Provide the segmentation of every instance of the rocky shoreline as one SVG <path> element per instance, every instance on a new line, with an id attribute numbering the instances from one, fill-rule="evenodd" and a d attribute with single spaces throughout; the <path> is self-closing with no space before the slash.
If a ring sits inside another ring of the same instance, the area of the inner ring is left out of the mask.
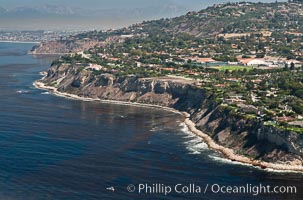
<path id="1" fill-rule="evenodd" d="M 130 102 L 118 100 L 105 100 L 98 98 L 81 97 L 81 96 L 75 94 L 71 94 L 66 92 L 60 92 L 56 87 L 48 86 L 42 81 L 47 77 L 45 76 L 40 80 L 36 81 L 34 84 L 35 87 L 44 90 L 51 91 L 54 95 L 85 101 L 99 101 L 97 102 L 116 104 L 137 106 L 159 108 L 164 109 L 168 111 L 181 114 L 185 116 L 185 120 L 184 122 L 190 131 L 203 139 L 210 149 L 220 152 L 226 158 L 234 162 L 238 162 L 244 164 L 252 166 L 265 170 L 272 170 L 280 172 L 290 172 L 303 173 L 303 165 L 288 164 L 290 163 L 284 164 L 280 164 L 251 159 L 251 158 L 235 153 L 233 149 L 228 148 L 218 144 L 208 135 L 197 129 L 195 124 L 190 118 L 191 115 L 189 113 L 180 111 L 176 109 L 165 106 L 154 105 L 134 102 Z"/>

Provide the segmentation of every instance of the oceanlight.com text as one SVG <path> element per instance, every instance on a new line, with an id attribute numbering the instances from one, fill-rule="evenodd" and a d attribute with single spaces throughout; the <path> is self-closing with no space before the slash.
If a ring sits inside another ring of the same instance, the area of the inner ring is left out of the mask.
<path id="1" fill-rule="evenodd" d="M 245 194 L 255 196 L 262 194 L 296 194 L 297 190 L 296 186 L 275 186 L 259 184 L 253 185 L 254 184 L 239 185 L 235 186 L 230 185 L 210 184 L 201 185 L 192 183 L 188 184 L 183 184 L 167 185 L 159 183 L 153 184 L 149 184 L 143 183 L 145 184 L 136 184 L 138 185 L 131 184 L 127 186 L 127 191 L 132 193 L 145 194 L 162 194 L 166 196 L 174 193 L 181 194 L 205 194 L 209 193 L 216 194 Z"/>

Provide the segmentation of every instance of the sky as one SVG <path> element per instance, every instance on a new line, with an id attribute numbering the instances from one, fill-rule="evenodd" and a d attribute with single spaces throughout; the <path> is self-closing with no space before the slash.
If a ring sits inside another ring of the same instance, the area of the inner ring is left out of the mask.
<path id="1" fill-rule="evenodd" d="M 176 3 L 180 5 L 191 7 L 198 5 L 210 5 L 215 3 L 230 2 L 234 2 L 238 0 L 71 0 L 15 0 L 0 0 L 0 6 L 9 9 L 16 7 L 29 6 L 29 5 L 36 6 L 45 4 L 60 5 L 66 5 L 78 7 L 93 8 L 125 8 L 144 7 L 163 4 L 164 3 Z M 271 2 L 274 0 L 251 0 L 251 2 Z"/>
<path id="2" fill-rule="evenodd" d="M 99 30 L 104 29 L 125 27 L 134 23 L 138 23 L 144 20 L 158 19 L 164 17 L 170 17 L 179 16 L 188 12 L 189 11 L 197 11 L 217 3 L 232 2 L 236 2 L 240 0 L 0 0 L 0 30 L 79 30 L 90 30 L 95 29 Z M 55 9 L 47 7 L 48 10 L 41 10 L 41 6 L 46 6 L 44 5 L 58 6 Z M 272 2 L 276 0 L 249 0 L 252 2 Z M 1 7 L 8 10 L 9 14 L 1 14 Z M 70 10 L 75 11 L 76 14 L 72 15 L 65 15 L 65 13 L 69 13 Z M 27 9 L 20 9 L 20 7 L 27 7 Z"/>

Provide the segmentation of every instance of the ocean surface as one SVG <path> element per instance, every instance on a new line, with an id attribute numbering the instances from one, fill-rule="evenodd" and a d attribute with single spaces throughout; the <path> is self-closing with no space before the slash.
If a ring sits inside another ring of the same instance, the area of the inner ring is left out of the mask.
<path id="1" fill-rule="evenodd" d="M 303 199 L 303 174 L 269 172 L 248 166 L 232 163 L 220 157 L 220 155 L 208 149 L 201 139 L 190 133 L 182 123 L 182 117 L 177 114 L 157 109 L 138 107 L 85 102 L 58 97 L 33 87 L 33 82 L 41 77 L 39 72 L 47 70 L 53 58 L 49 57 L 34 57 L 26 53 L 35 44 L 0 43 L 0 200 L 42 200 L 46 199 L 57 200 L 94 200 L 178 199 Z M 209 190 L 198 194 L 180 194 L 173 192 L 167 195 L 161 194 L 149 194 L 127 191 L 127 185 L 150 184 L 162 184 L 173 187 L 177 184 L 188 185 L 192 183 L 202 187 L 214 184 L 229 186 L 256 185 L 262 184 L 272 186 L 297 186 L 297 194 L 263 194 L 256 196 L 249 194 L 231 194 L 213 193 Z M 114 187 L 114 192 L 105 188 Z"/>

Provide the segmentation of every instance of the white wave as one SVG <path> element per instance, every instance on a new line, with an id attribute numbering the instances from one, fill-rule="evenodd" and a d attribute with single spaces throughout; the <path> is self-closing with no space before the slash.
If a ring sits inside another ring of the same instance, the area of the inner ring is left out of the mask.
<path id="1" fill-rule="evenodd" d="M 49 95 L 51 93 L 49 92 L 44 92 L 40 94 L 46 95 Z"/>
<path id="2" fill-rule="evenodd" d="M 190 135 L 196 135 L 190 131 L 185 123 L 180 123 L 179 127 L 183 127 L 181 129 L 182 132 L 187 134 Z"/>
<path id="3" fill-rule="evenodd" d="M 198 142 L 203 141 L 203 139 L 190 131 L 185 123 L 182 123 L 178 126 L 183 128 L 181 128 L 181 129 L 183 136 L 183 138 L 192 138 L 198 140 Z M 193 139 L 192 141 L 194 141 Z"/>
<path id="4" fill-rule="evenodd" d="M 302 172 L 298 172 L 289 170 L 277 170 L 269 168 L 263 169 L 259 168 L 261 167 L 251 165 L 251 164 L 239 162 L 237 161 L 233 161 L 222 157 L 211 155 L 209 155 L 209 159 L 210 157 L 212 160 L 226 164 L 232 164 L 244 166 L 260 170 L 274 173 L 280 173 L 278 174 L 283 173 L 281 174 L 286 173 L 295 173 L 302 174 Z"/>
<path id="5" fill-rule="evenodd" d="M 156 127 L 152 127 L 154 128 L 150 129 L 151 132 L 155 132 L 164 130 L 164 128 Z"/>
<path id="6" fill-rule="evenodd" d="M 191 145 L 195 145 L 203 142 L 203 139 L 197 136 L 192 136 L 190 137 L 186 137 L 188 138 L 192 138 L 192 139 L 185 142 L 183 143 L 186 144 Z"/>
<path id="7" fill-rule="evenodd" d="M 252 165 L 236 161 L 233 161 L 229 159 L 217 156 L 211 155 L 209 155 L 209 158 L 213 159 L 212 160 L 227 164 L 234 164 L 246 166 L 252 166 Z"/>
<path id="8" fill-rule="evenodd" d="M 206 143 L 204 142 L 202 138 L 196 135 L 189 130 L 185 123 L 182 123 L 178 126 L 182 127 L 181 130 L 184 135 L 183 138 L 188 139 L 190 140 L 186 141 L 183 144 L 187 147 L 185 147 L 189 152 L 189 154 L 200 154 L 206 150 L 208 149 L 208 147 Z"/>
<path id="9" fill-rule="evenodd" d="M 183 143 L 186 145 L 186 150 L 190 151 L 190 154 L 200 154 L 204 151 L 208 149 L 209 149 L 207 144 L 205 143 L 201 137 L 197 136 L 189 130 L 185 123 L 181 123 L 179 126 L 181 127 L 182 132 L 186 134 L 183 138 L 187 138 L 192 139 Z M 251 164 L 234 161 L 231 160 L 223 157 L 221 157 L 214 152 L 210 154 L 212 155 L 208 155 L 208 157 L 217 162 L 220 162 L 224 164 L 239 165 L 252 168 L 255 169 L 269 172 L 274 173 L 295 173 L 302 174 L 302 172 L 300 172 L 289 170 L 277 170 L 269 168 L 263 169 L 259 168 L 261 167 L 251 165 Z M 252 169 L 251 171 L 248 172 L 252 172 Z"/>
<path id="10" fill-rule="evenodd" d="M 208 147 L 206 143 L 202 142 L 201 142 L 199 143 L 198 143 L 194 145 L 189 145 L 185 148 L 191 153 L 188 154 L 200 154 L 206 150 L 208 149 Z"/>
<path id="11" fill-rule="evenodd" d="M 29 91 L 27 90 L 18 90 L 17 92 L 18 94 L 22 94 L 29 93 Z"/>
<path id="12" fill-rule="evenodd" d="M 39 74 L 43 76 L 46 76 L 47 74 L 48 73 L 44 71 L 39 73 Z"/>
<path id="13" fill-rule="evenodd" d="M 189 139 L 197 137 L 196 135 L 184 135 L 183 138 L 185 139 Z"/>
<path id="14" fill-rule="evenodd" d="M 265 170 L 265 171 L 274 173 L 283 174 L 289 173 L 294 174 L 301 174 L 301 176 L 303 172 L 288 170 L 277 170 L 269 168 L 267 168 L 263 170 Z"/>

